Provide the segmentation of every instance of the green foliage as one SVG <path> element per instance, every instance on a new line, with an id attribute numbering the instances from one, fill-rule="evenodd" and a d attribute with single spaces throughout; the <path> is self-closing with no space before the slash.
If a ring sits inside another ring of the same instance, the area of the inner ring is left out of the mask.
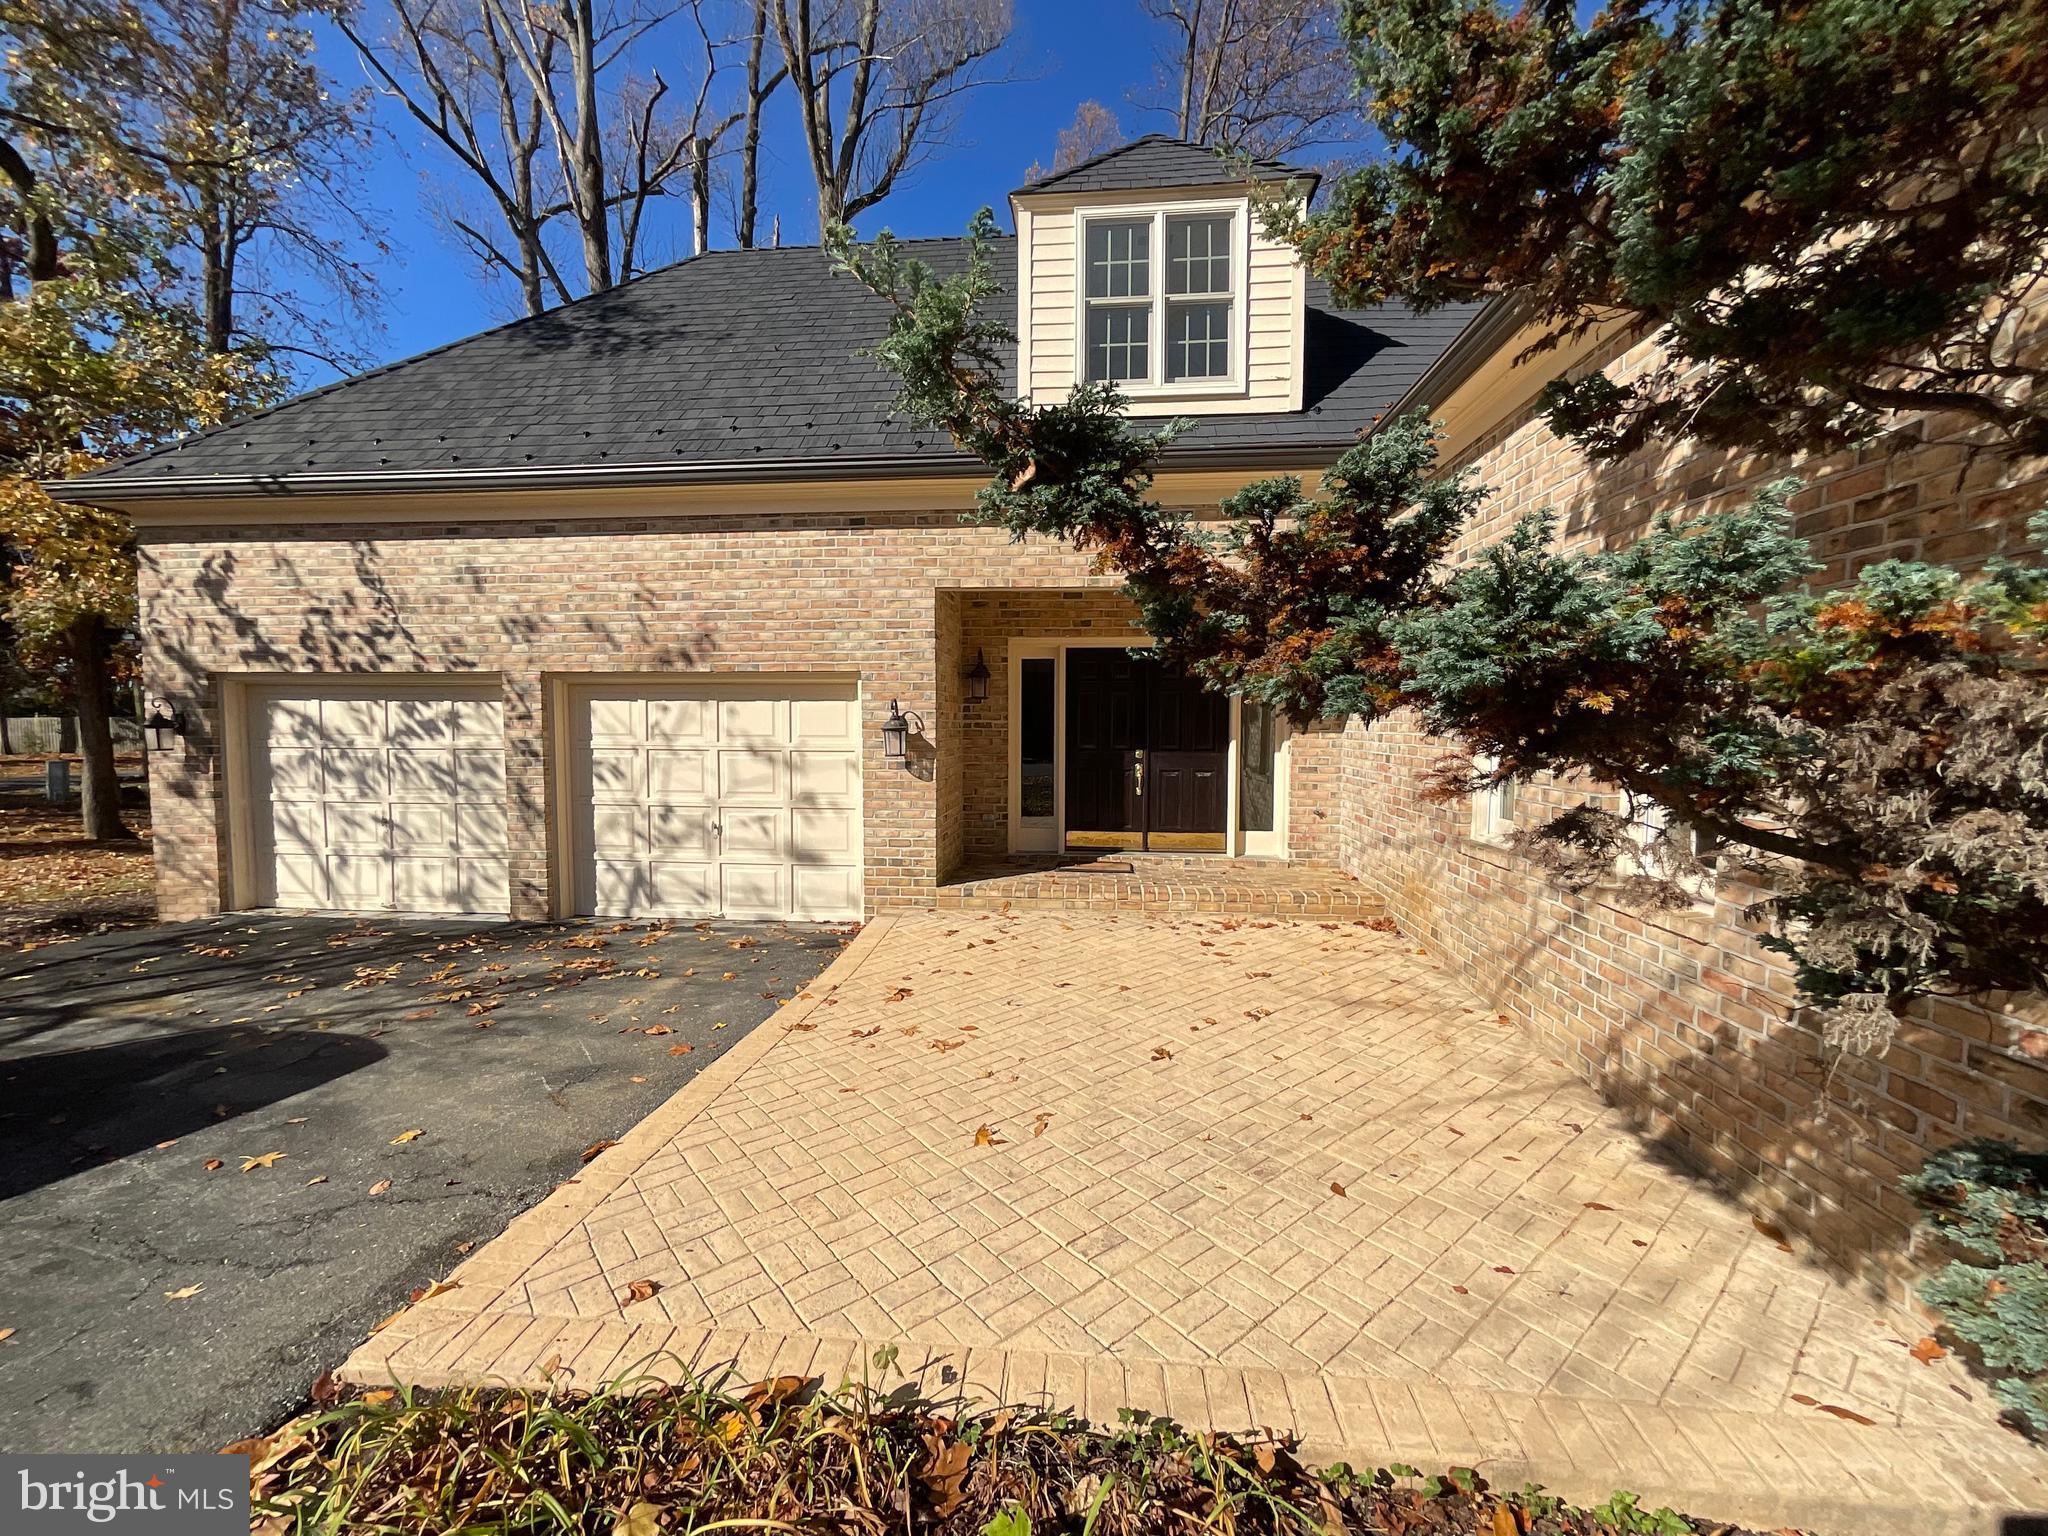
<path id="1" fill-rule="evenodd" d="M 1984 1139 L 1944 1149 L 1900 1182 L 1935 1233 L 1959 1256 L 1922 1284 L 1921 1297 L 1942 1313 L 1944 1330 L 1994 1374 L 1993 1392 L 2009 1415 L 2036 1437 L 2048 1437 L 2048 1154 L 2022 1152 L 2008 1143 Z"/>
<path id="2" fill-rule="evenodd" d="M 2008 561 L 1973 583 L 1944 568 L 1894 561 L 1867 568 L 1851 586 L 1820 594 L 1784 589 L 1812 569 L 1805 545 L 1788 531 L 1791 482 L 1779 482 L 1743 508 L 1678 523 L 1665 517 L 1634 543 L 1610 552 L 1560 553 L 1549 514 L 1535 515 L 1449 580 L 1441 604 L 1413 609 L 1393 626 L 1413 696 L 1431 728 L 1499 760 L 1489 778 L 1582 774 L 1618 787 L 1686 832 L 1727 843 L 1752 862 L 1770 861 L 1775 893 L 1752 910 L 1772 926 L 1764 942 L 1794 959 L 1801 988 L 1834 1043 L 1873 1049 L 1889 1040 L 1897 1005 L 1922 993 L 2036 988 L 2048 979 L 2048 711 L 2041 669 L 2042 567 Z M 1521 846 L 1560 873 L 1611 871 L 1640 839 L 1639 819 L 1572 814 L 1522 836 Z M 1441 794 L 1468 793 L 1483 780 L 1457 762 L 1438 775 Z"/>
<path id="3" fill-rule="evenodd" d="M 2048 408 L 2037 347 L 2030 355 L 2019 322 L 2039 291 L 2048 232 L 2048 160 L 2034 115 L 2048 94 L 2048 9 L 2038 0 L 1818 0 L 1792 7 L 1761 0 L 1627 0 L 1596 10 L 1535 0 L 1349 0 L 1342 12 L 1369 118 L 1388 152 L 1338 183 L 1312 218 L 1275 199 L 1268 222 L 1297 241 L 1307 263 L 1350 300 L 1408 299 L 1422 305 L 1512 293 L 1553 342 L 1615 316 L 1662 329 L 1669 361 L 1638 377 L 1599 374 L 1551 386 L 1545 398 L 1552 425 L 1601 457 L 1620 456 L 1653 439 L 1684 437 L 1781 450 L 1838 444 L 1870 433 L 1900 411 L 1963 411 L 2018 451 L 2048 447 Z"/>
<path id="4" fill-rule="evenodd" d="M 1605 1502 L 1591 1510 L 1592 1514 L 1622 1536 L 1692 1536 L 1693 1524 L 1667 1507 L 1645 1510 L 1636 1494 L 1618 1490 Z"/>

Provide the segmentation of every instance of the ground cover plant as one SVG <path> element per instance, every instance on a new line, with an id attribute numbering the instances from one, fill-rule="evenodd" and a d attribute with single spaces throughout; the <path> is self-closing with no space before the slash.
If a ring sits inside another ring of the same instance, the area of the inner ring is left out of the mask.
<path id="1" fill-rule="evenodd" d="M 1952 1258 L 1921 1285 L 1921 1298 L 1943 1315 L 1943 1334 L 1991 1378 L 1993 1392 L 2008 1420 L 2038 1439 L 2048 1437 L 2048 1153 L 2025 1152 L 2009 1143 L 1982 1139 L 1941 1150 L 1901 1184 L 1923 1213 L 1926 1223 Z"/>
<path id="2" fill-rule="evenodd" d="M 963 1412 L 921 1398 L 900 1378 L 889 1384 L 894 1350 L 882 1349 L 862 1377 L 833 1386 L 791 1375 L 753 1384 L 688 1376 L 672 1387 L 626 1377 L 589 1394 L 471 1388 L 452 1392 L 371 1391 L 319 1408 L 267 1437 L 228 1448 L 252 1455 L 255 1527 L 260 1536 L 338 1532 L 423 1536 L 465 1532 L 646 1536 L 673 1531 L 941 1532 L 949 1536 L 1158 1536 L 1189 1531 L 1235 1536 L 1679 1536 L 1740 1536 L 1739 1527 L 1694 1520 L 1619 1492 L 1596 1508 L 1575 1508 L 1537 1489 L 1494 1490 L 1472 1469 L 1308 1467 L 1284 1437 L 1200 1433 L 1128 1408 L 1113 1428 L 1055 1412 L 1014 1407 Z"/>

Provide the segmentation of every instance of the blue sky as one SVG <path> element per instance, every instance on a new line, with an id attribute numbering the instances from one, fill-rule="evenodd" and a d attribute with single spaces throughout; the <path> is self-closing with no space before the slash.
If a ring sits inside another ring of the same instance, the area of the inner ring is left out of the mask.
<path id="1" fill-rule="evenodd" d="M 1057 134 L 1082 100 L 1096 99 L 1117 112 L 1128 135 L 1172 129 L 1170 122 L 1131 103 L 1153 79 L 1157 27 L 1134 0 L 1016 0 L 1016 23 L 1006 65 L 1014 79 L 971 94 L 950 136 L 912 177 L 858 222 L 866 235 L 886 225 L 903 236 L 956 234 L 979 205 L 990 203 L 1007 225 L 1005 196 L 1035 159 L 1050 162 Z M 366 339 L 374 362 L 408 356 L 512 318 L 519 311 L 510 288 L 479 285 L 466 257 L 439 231 L 430 213 L 438 182 L 459 185 L 460 170 L 396 103 L 380 100 L 376 117 L 386 137 L 370 160 L 366 206 L 392 249 L 375 263 L 384 283 L 383 334 Z M 812 184 L 798 144 L 792 98 L 785 89 L 775 104 L 777 117 L 764 141 L 761 240 L 766 241 L 769 215 L 781 212 L 784 243 L 811 243 L 816 237 Z M 353 89 L 367 79 L 343 39 L 331 35 L 320 40 L 339 85 Z"/>

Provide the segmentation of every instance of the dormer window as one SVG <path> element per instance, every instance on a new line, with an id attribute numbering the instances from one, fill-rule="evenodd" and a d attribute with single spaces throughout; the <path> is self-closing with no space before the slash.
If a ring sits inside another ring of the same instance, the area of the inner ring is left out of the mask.
<path id="1" fill-rule="evenodd" d="M 1086 212 L 1079 218 L 1083 341 L 1076 372 L 1088 382 L 1115 382 L 1134 394 L 1233 391 L 1241 382 L 1246 210 L 1242 202 L 1220 206 L 1177 205 L 1171 209 Z"/>

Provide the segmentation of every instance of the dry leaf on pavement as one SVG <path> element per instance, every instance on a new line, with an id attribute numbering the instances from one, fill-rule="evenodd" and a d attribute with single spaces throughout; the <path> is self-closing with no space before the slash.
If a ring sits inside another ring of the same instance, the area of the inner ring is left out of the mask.
<path id="1" fill-rule="evenodd" d="M 260 1168 L 268 1169 L 274 1167 L 277 1162 L 287 1155 L 281 1151 L 274 1151 L 263 1154 L 244 1158 L 240 1170 L 245 1173 Z"/>
<path id="2" fill-rule="evenodd" d="M 414 1128 L 402 1132 L 391 1140 L 390 1144 L 397 1145 L 409 1143 L 418 1139 L 424 1134 L 422 1129 Z"/>
<path id="3" fill-rule="evenodd" d="M 990 1126 L 983 1124 L 975 1132 L 973 1142 L 974 1146 L 994 1146 L 1003 1144 L 1002 1140 Z"/>
<path id="4" fill-rule="evenodd" d="M 389 1191 L 392 1186 L 392 1182 L 389 1178 L 378 1181 L 370 1186 L 368 1192 L 369 1196 L 379 1196 Z"/>
<path id="5" fill-rule="evenodd" d="M 632 1281 L 624 1291 L 620 1293 L 619 1300 L 623 1306 L 644 1301 L 653 1298 L 662 1288 L 661 1283 L 655 1280 L 644 1278 Z"/>
<path id="6" fill-rule="evenodd" d="M 203 1289 L 203 1282 L 163 1293 L 166 1299 L 173 1300 L 183 1300 L 198 1295 Z"/>

